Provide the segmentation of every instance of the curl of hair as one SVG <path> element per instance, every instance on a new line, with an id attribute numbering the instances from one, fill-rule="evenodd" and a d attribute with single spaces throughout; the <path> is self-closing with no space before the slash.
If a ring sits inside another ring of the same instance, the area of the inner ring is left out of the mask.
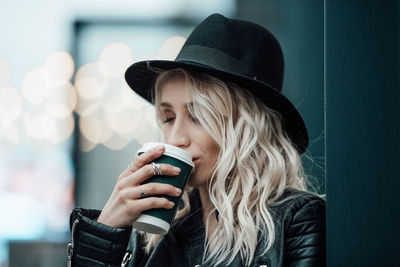
<path id="1" fill-rule="evenodd" d="M 159 106 L 161 90 L 165 83 L 174 78 L 182 78 L 186 79 L 193 105 L 188 106 L 189 111 L 199 122 L 220 146 L 220 151 L 215 168 L 208 183 L 208 189 L 211 201 L 214 206 L 207 218 L 206 227 L 206 236 L 208 236 L 208 224 L 210 216 L 216 208 L 219 214 L 217 229 L 209 238 L 205 240 L 203 262 L 207 264 L 217 265 L 226 262 L 230 264 L 239 252 L 243 264 L 249 266 L 253 259 L 258 242 L 261 238 L 265 238 L 266 242 L 265 253 L 272 247 L 275 239 L 275 230 L 273 218 L 269 210 L 269 205 L 274 205 L 287 187 L 307 192 L 307 185 L 300 156 L 283 129 L 280 114 L 269 108 L 245 89 L 233 83 L 227 83 L 215 77 L 205 74 L 188 72 L 182 69 L 174 69 L 167 71 L 161 72 L 156 80 L 153 100 L 155 104 L 157 117 L 159 122 L 161 117 Z M 188 187 L 183 194 L 182 202 L 175 218 L 175 222 L 190 212 L 189 192 L 193 189 Z M 146 253 L 150 253 L 157 243 L 159 236 L 153 234 L 143 233 L 146 242 L 145 249 Z"/>

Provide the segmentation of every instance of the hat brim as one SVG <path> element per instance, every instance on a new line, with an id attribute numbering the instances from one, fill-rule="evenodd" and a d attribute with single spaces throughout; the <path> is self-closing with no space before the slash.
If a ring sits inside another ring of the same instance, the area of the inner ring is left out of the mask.
<path id="1" fill-rule="evenodd" d="M 281 93 L 267 84 L 257 80 L 249 79 L 248 77 L 223 71 L 201 64 L 195 62 L 183 61 L 153 60 L 135 62 L 128 68 L 125 74 L 125 79 L 132 90 L 148 101 L 152 103 L 152 92 L 155 80 L 158 74 L 155 70 L 169 70 L 177 68 L 182 68 L 189 71 L 209 74 L 228 82 L 232 82 L 247 89 L 264 102 L 267 106 L 281 114 L 283 118 L 283 125 L 284 129 L 300 154 L 304 153 L 308 145 L 308 133 L 304 122 L 300 114 L 291 102 Z"/>

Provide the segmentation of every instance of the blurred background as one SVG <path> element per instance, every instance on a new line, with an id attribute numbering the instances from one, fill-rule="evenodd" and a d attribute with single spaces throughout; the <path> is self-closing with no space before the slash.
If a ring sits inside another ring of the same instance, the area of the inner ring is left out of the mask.
<path id="1" fill-rule="evenodd" d="M 358 26 L 351 13 L 357 8 L 345 1 L 336 2 L 313 0 L 302 1 L 286 0 L 149 0 L 145 1 L 133 0 L 94 1 L 84 0 L 55 1 L 1 0 L 0 6 L 0 266 L 64 266 L 66 262 L 66 245 L 69 241 L 69 215 L 74 206 L 101 209 L 110 195 L 117 177 L 133 159 L 136 151 L 144 142 L 157 140 L 161 137 L 155 122 L 154 108 L 128 88 L 123 77 L 125 69 L 134 62 L 146 59 L 174 59 L 193 27 L 210 14 L 217 12 L 229 17 L 249 20 L 267 27 L 280 41 L 285 57 L 285 74 L 283 91 L 303 115 L 310 135 L 310 146 L 303 158 L 307 173 L 317 192 L 323 194 L 327 192 L 329 209 L 329 191 L 326 187 L 329 145 L 335 146 L 345 135 L 331 139 L 327 144 L 325 129 L 331 126 L 333 135 L 337 129 L 365 129 L 362 125 L 346 124 L 335 110 L 336 103 L 327 101 L 326 81 L 341 79 L 335 71 L 341 70 L 334 51 L 345 51 L 344 43 L 335 43 L 339 38 L 327 36 L 326 29 L 339 34 L 349 21 Z M 399 5 L 393 1 L 371 20 L 386 17 L 388 10 L 392 10 L 395 31 L 393 36 L 397 36 Z M 345 146 L 345 150 L 333 150 L 331 161 L 351 151 L 348 143 L 339 143 Z M 348 167 L 332 161 L 332 171 L 339 170 L 348 173 Z M 341 203 L 331 205 L 332 218 L 337 218 Z M 331 183 L 331 196 L 338 196 L 342 187 Z M 398 51 L 391 66 L 395 73 L 398 69 Z M 342 18 L 340 22 L 326 21 L 339 13 Z M 337 255 L 331 252 L 332 266 L 356 266 L 334 264 Z M 387 37 L 393 43 L 390 49 L 396 50 L 398 39 Z M 360 11 L 368 14 L 377 7 L 370 6 Z M 334 90 L 330 96 L 343 95 L 340 90 Z M 332 225 L 332 236 L 341 236 Z M 331 40 L 334 47 L 327 48 L 326 40 Z M 327 120 L 330 110 L 334 111 L 331 121 Z M 325 66 L 330 58 L 332 63 L 331 68 Z M 354 238 L 346 241 L 353 246 Z M 350 55 L 342 52 L 341 57 L 345 58 Z M 394 136 L 399 133 L 397 127 Z"/>

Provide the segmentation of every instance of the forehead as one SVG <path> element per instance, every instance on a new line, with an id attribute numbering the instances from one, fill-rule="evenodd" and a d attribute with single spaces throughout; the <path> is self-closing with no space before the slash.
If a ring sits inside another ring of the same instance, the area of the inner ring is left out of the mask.
<path id="1" fill-rule="evenodd" d="M 161 102 L 186 102 L 191 100 L 190 95 L 189 85 L 184 77 L 173 77 L 175 78 L 168 79 L 163 85 L 160 89 L 161 89 L 161 97 L 160 95 Z"/>

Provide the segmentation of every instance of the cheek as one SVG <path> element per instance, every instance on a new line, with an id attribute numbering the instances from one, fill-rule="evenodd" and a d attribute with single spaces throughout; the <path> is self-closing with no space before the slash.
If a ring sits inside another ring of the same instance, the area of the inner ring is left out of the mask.
<path id="1" fill-rule="evenodd" d="M 169 136 L 169 132 L 168 129 L 166 129 L 165 127 L 161 129 L 161 133 L 164 140 L 164 142 L 168 143 Z"/>
<path id="2" fill-rule="evenodd" d="M 211 155 L 210 155 L 215 161 L 218 157 L 218 156 L 220 149 L 219 145 L 213 140 L 212 139 L 209 145 L 209 150 Z"/>
<path id="3" fill-rule="evenodd" d="M 207 163 L 209 170 L 214 169 L 217 162 L 220 149 L 218 144 L 213 141 L 210 140 L 206 147 L 207 151 L 206 153 L 207 157 Z"/>

